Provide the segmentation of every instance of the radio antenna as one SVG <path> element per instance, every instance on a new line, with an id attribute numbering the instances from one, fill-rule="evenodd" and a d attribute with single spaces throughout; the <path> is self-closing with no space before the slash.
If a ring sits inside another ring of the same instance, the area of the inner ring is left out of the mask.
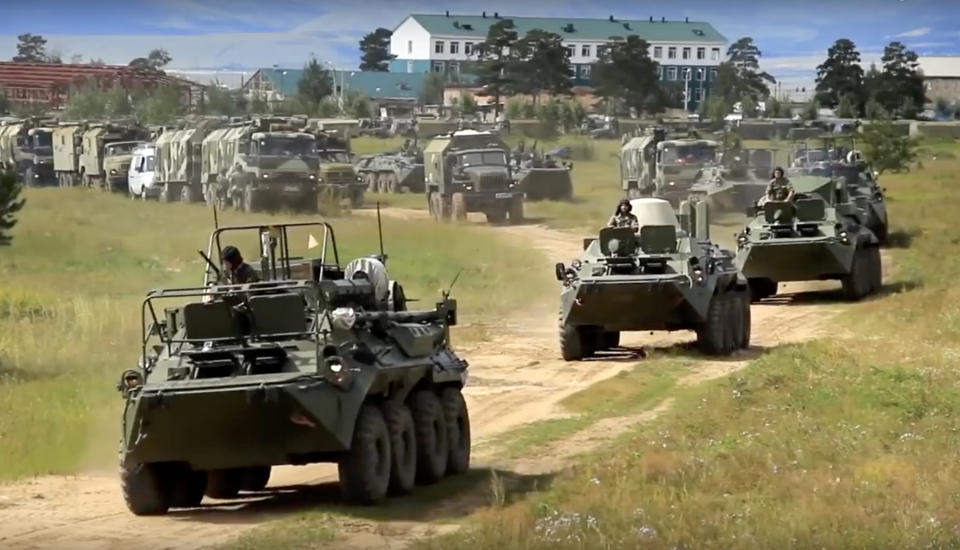
<path id="1" fill-rule="evenodd" d="M 219 228 L 218 218 L 217 205 L 217 201 L 215 196 L 213 201 L 211 201 L 214 221 L 214 226 L 215 230 Z M 213 190 L 208 189 L 207 193 L 212 193 Z"/>
<path id="2" fill-rule="evenodd" d="M 380 202 L 376 202 L 378 231 L 379 241 L 380 255 L 381 261 L 385 263 L 387 257 L 384 252 L 382 225 L 380 206 Z"/>

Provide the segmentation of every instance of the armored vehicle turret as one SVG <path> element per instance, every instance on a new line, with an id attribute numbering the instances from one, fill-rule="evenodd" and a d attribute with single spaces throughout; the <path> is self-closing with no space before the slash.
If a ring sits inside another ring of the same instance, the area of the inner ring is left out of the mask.
<path id="1" fill-rule="evenodd" d="M 682 202 L 679 217 L 665 199 L 642 198 L 629 201 L 638 222 L 638 227 L 605 227 L 596 238 L 585 239 L 583 254 L 569 265 L 556 264 L 556 277 L 562 284 L 560 296 L 560 347 L 564 360 L 578 360 L 618 347 L 622 331 L 696 330 L 698 345 L 703 352 L 714 355 L 725 355 L 750 345 L 750 314 L 747 281 L 738 273 L 732 253 L 709 242 L 708 206 Z"/>
<path id="2" fill-rule="evenodd" d="M 509 215 L 510 223 L 522 222 L 524 194 L 516 189 L 516 185 L 511 175 L 508 159 L 509 148 L 495 133 L 461 130 L 431 140 L 424 151 L 427 202 L 430 213 L 436 220 L 465 220 L 468 212 L 483 212 L 489 222 L 503 222 Z"/>
<path id="3" fill-rule="evenodd" d="M 737 265 L 749 282 L 753 301 L 776 295 L 779 282 L 838 279 L 842 282 L 843 292 L 848 299 L 856 300 L 881 289 L 881 260 L 878 237 L 867 227 L 868 216 L 852 198 L 848 187 L 843 181 L 828 177 L 807 175 L 795 172 L 788 175 L 795 194 L 790 201 L 765 200 L 748 211 L 748 223 L 738 236 Z"/>
<path id="4" fill-rule="evenodd" d="M 374 503 L 389 493 L 403 493 L 468 469 L 470 456 L 470 423 L 462 393 L 467 365 L 451 348 L 449 327 L 456 323 L 457 303 L 446 294 L 430 309 L 411 311 L 400 284 L 389 277 L 382 254 L 340 264 L 333 228 L 323 222 L 222 228 L 212 233 L 205 257 L 209 260 L 202 287 L 150 291 L 143 302 L 143 341 L 139 365 L 123 373 L 118 386 L 124 398 L 121 480 L 126 504 L 135 515 L 162 514 L 172 507 L 197 507 L 203 497 L 234 498 L 242 491 L 260 491 L 267 485 L 273 465 L 337 462 L 342 494 L 349 502 Z M 259 258 L 249 263 L 259 283 L 223 284 L 226 279 L 211 258 L 220 258 L 230 242 L 242 246 L 259 242 Z"/>

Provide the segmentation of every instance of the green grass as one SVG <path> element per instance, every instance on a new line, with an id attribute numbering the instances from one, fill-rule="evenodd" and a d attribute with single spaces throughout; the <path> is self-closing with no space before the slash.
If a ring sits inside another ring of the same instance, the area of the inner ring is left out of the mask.
<path id="1" fill-rule="evenodd" d="M 950 159 L 927 162 L 922 172 L 885 177 L 896 245 L 912 240 L 909 247 L 889 249 L 888 294 L 853 307 L 832 323 L 834 335 L 812 343 L 776 348 L 733 376 L 681 392 L 670 411 L 555 479 L 551 488 L 514 504 L 491 508 L 476 515 L 468 527 L 456 534 L 423 542 L 419 548 L 523 549 L 612 548 L 956 548 L 960 540 L 960 385 L 955 374 L 960 354 L 960 257 L 954 254 L 960 235 L 955 215 L 960 202 L 956 189 L 960 162 Z"/>
<path id="2" fill-rule="evenodd" d="M 307 512 L 286 520 L 282 523 L 245 532 L 228 544 L 220 546 L 232 550 L 257 550 L 267 548 L 275 550 L 291 550 L 301 548 L 310 548 L 322 546 L 336 540 L 336 530 L 330 526 L 329 514 L 322 512 L 313 513 Z"/>
<path id="3" fill-rule="evenodd" d="M 203 206 L 133 202 L 121 197 L 76 190 L 44 189 L 26 191 L 27 204 L 13 233 L 13 245 L 0 250 L 0 442 L 0 481 L 49 472 L 71 472 L 84 467 L 110 465 L 115 458 L 122 402 L 113 387 L 121 372 L 136 365 L 140 338 L 139 303 L 147 289 L 200 284 L 204 267 L 195 250 L 205 248 L 212 221 L 210 212 Z M 481 227 L 443 226 L 441 232 L 432 221 L 402 221 L 384 217 L 384 236 L 390 274 L 403 283 L 408 296 L 422 300 L 412 307 L 429 308 L 458 272 L 462 272 L 453 293 L 460 303 L 461 325 L 454 330 L 454 342 L 483 335 L 471 325 L 549 295 L 548 273 L 510 270 L 507 266 L 529 262 L 529 250 L 484 233 Z M 342 264 L 354 257 L 377 252 L 376 222 L 369 216 L 334 219 Z M 221 213 L 222 225 L 306 217 Z M 233 241 L 251 257 L 256 249 L 252 238 Z M 293 253 L 306 251 L 307 233 L 296 234 Z"/>

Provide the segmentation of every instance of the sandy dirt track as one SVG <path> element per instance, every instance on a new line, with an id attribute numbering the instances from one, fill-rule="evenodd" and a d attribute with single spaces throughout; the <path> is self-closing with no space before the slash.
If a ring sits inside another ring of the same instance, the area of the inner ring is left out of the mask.
<path id="1" fill-rule="evenodd" d="M 339 503 L 335 486 L 336 468 L 330 465 L 276 468 L 267 492 L 239 501 L 221 502 L 206 500 L 200 509 L 174 512 L 164 517 L 138 518 L 125 509 L 116 472 L 93 472 L 75 476 L 48 476 L 0 486 L 0 549 L 127 549 L 150 550 L 192 548 L 224 542 L 246 530 L 309 509 L 329 509 L 338 511 L 333 527 L 338 536 L 331 548 L 398 548 L 413 539 L 450 527 L 441 520 L 458 517 L 486 503 L 487 479 L 477 474 L 474 491 L 460 484 L 443 497 L 443 505 L 429 506 L 414 515 L 388 504 L 386 510 L 346 509 Z M 631 367 L 643 359 L 629 356 L 574 364 L 559 360 L 555 301 L 485 327 L 491 343 L 457 348 L 471 363 L 471 379 L 466 392 L 473 427 L 474 467 L 495 466 L 522 476 L 534 476 L 560 468 L 573 452 L 602 444 L 639 422 L 650 421 L 670 405 L 669 399 L 642 414 L 600 422 L 565 441 L 557 442 L 531 457 L 510 462 L 492 456 L 491 439 L 522 424 L 564 414 L 557 405 L 564 397 Z M 827 318 L 846 307 L 836 298 L 835 283 L 782 285 L 779 298 L 753 307 L 753 349 L 727 360 L 697 360 L 698 368 L 682 382 L 695 383 L 732 373 L 767 348 L 816 337 Z M 491 227 L 489 231 L 524 240 L 544 253 L 543 269 L 552 271 L 553 262 L 573 259 L 579 248 L 579 236 L 534 225 Z M 663 347 L 693 341 L 693 333 L 624 334 L 626 348 Z M 402 218 L 425 216 L 421 210 L 384 209 L 384 215 Z"/>

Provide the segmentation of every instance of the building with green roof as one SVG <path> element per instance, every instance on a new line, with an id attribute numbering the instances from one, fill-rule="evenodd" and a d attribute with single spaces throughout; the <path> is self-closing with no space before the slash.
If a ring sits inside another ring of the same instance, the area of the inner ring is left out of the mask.
<path id="1" fill-rule="evenodd" d="M 664 81 L 674 81 L 686 87 L 688 96 L 687 108 L 694 111 L 707 94 L 727 46 L 727 39 L 708 23 L 700 21 L 669 21 L 664 18 L 650 17 L 646 20 L 620 19 L 611 15 L 606 19 L 548 17 L 514 17 L 486 11 L 478 15 L 446 14 L 411 14 L 392 30 L 390 52 L 397 57 L 390 64 L 390 72 L 411 74 L 432 72 L 459 73 L 466 62 L 477 59 L 476 46 L 484 41 L 490 26 L 505 19 L 512 20 L 520 37 L 535 29 L 559 34 L 568 48 L 576 85 L 589 86 L 592 66 L 598 60 L 598 51 L 602 46 L 636 35 L 650 44 L 652 58 L 660 64 L 660 78 Z"/>

